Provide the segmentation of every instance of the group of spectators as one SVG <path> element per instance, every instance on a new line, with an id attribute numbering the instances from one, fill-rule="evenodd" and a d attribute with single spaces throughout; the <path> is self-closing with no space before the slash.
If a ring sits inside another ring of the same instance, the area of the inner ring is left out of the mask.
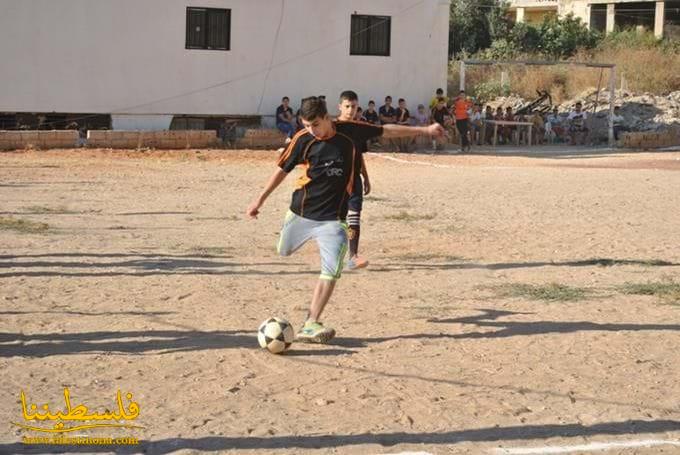
<path id="1" fill-rule="evenodd" d="M 454 141 L 460 144 L 461 152 L 469 151 L 471 144 L 492 144 L 494 133 L 493 123 L 498 122 L 496 141 L 501 144 L 511 144 L 516 141 L 528 143 L 527 128 L 520 129 L 517 122 L 532 123 L 531 143 L 538 144 L 544 143 L 567 142 L 573 145 L 584 145 L 589 138 L 588 116 L 580 102 L 575 103 L 573 110 L 567 113 L 560 113 L 556 105 L 548 115 L 535 110 L 519 115 L 514 113 L 512 106 L 498 106 L 495 110 L 488 104 L 482 111 L 482 104 L 473 102 L 462 89 L 456 98 L 450 100 L 444 93 L 443 89 L 439 88 L 427 107 L 423 104 L 418 104 L 416 112 L 411 113 L 406 106 L 406 100 L 400 97 L 395 107 L 391 96 L 386 96 L 383 105 L 376 109 L 376 104 L 374 100 L 369 101 L 366 109 L 358 108 L 355 120 L 375 124 L 396 124 L 418 126 L 425 126 L 436 122 L 443 126 Z M 283 97 L 282 104 L 276 109 L 276 118 L 277 128 L 288 136 L 288 140 L 299 130 L 303 128 L 299 114 L 293 112 L 288 97 Z M 430 138 L 419 138 L 394 142 L 390 144 L 402 151 L 408 151 L 411 146 L 429 146 Z M 620 132 L 627 130 L 618 105 L 614 111 L 614 136 L 617 141 Z M 431 139 L 432 151 L 443 149 L 445 139 L 439 140 Z"/>

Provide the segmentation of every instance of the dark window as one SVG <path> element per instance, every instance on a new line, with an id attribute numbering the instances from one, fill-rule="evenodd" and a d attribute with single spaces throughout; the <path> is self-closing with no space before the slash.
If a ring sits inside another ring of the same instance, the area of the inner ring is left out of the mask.
<path id="1" fill-rule="evenodd" d="M 390 56 L 391 23 L 391 18 L 386 16 L 351 15 L 351 24 L 350 55 L 359 55 Z"/>
<path id="2" fill-rule="evenodd" d="M 680 40 L 680 1 L 675 0 L 673 1 L 666 1 L 665 4 L 664 33 L 664 37 L 670 40 Z"/>
<path id="3" fill-rule="evenodd" d="M 227 9 L 199 8 L 188 7 L 186 18 L 186 49 L 230 50 L 230 38 L 231 10 Z"/>
<path id="4" fill-rule="evenodd" d="M 643 27 L 648 30 L 654 31 L 655 9 L 655 2 L 638 2 L 634 3 L 615 3 L 615 27 L 620 30 L 639 27 Z"/>
<path id="5" fill-rule="evenodd" d="M 601 32 L 605 32 L 606 26 L 607 4 L 592 4 L 590 14 L 590 28 L 597 31 Z"/>

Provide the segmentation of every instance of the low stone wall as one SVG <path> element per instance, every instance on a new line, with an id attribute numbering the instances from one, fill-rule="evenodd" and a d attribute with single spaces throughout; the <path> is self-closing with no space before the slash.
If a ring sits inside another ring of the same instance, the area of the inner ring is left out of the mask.
<path id="1" fill-rule="evenodd" d="M 29 149 L 73 148 L 77 146 L 79 135 L 77 131 L 73 130 L 39 130 L 41 131 L 32 130 L 30 131 L 0 131 L 0 150 Z"/>
<path id="2" fill-rule="evenodd" d="M 135 149 L 140 148 L 182 149 L 189 148 L 207 148 L 217 146 L 219 142 L 216 132 L 211 130 L 188 130 L 166 131 L 124 131 L 102 130 L 92 130 L 88 132 L 87 147 L 102 148 Z"/>
<path id="3" fill-rule="evenodd" d="M 680 145 L 680 128 L 674 128 L 661 132 L 631 132 L 622 134 L 622 146 L 628 148 L 638 148 L 647 149 L 660 148 Z"/>
<path id="4" fill-rule="evenodd" d="M 279 147 L 283 147 L 285 144 L 286 135 L 282 133 L 277 129 L 247 129 L 245 132 L 243 137 L 236 139 L 233 145 L 234 148 L 278 149 Z"/>

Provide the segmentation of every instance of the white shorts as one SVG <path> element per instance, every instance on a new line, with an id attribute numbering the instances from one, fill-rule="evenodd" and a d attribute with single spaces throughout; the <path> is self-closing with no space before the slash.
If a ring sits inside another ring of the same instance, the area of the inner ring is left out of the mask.
<path id="1" fill-rule="evenodd" d="M 318 245 L 321 259 L 321 279 L 334 280 L 340 278 L 347 249 L 347 224 L 340 221 L 315 221 L 298 216 L 289 210 L 286 215 L 277 246 L 277 252 L 283 256 L 289 256 L 311 239 L 315 239 Z"/>

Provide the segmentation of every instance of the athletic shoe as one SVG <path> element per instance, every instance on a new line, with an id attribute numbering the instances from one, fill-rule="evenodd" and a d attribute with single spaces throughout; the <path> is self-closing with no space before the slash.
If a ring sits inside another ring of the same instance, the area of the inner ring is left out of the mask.
<path id="1" fill-rule="evenodd" d="M 362 258 L 357 255 L 354 256 L 349 258 L 347 262 L 347 269 L 350 270 L 362 269 L 368 266 L 368 262 L 367 260 Z"/>
<path id="2" fill-rule="evenodd" d="M 335 331 L 333 328 L 325 327 L 320 322 L 315 322 L 307 321 L 297 334 L 296 337 L 296 341 L 310 343 L 316 343 L 327 344 L 335 335 Z"/>

